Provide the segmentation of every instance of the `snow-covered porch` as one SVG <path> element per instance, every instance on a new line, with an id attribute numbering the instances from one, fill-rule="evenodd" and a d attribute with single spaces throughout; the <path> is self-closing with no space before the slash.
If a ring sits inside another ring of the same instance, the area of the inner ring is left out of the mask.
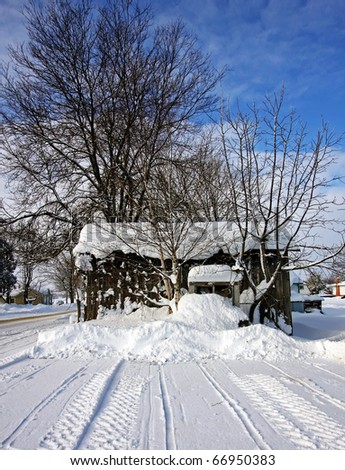
<path id="1" fill-rule="evenodd" d="M 228 298 L 232 298 L 233 305 L 240 306 L 239 298 L 240 294 L 240 283 L 242 276 L 240 272 L 229 265 L 221 264 L 220 265 L 213 264 L 209 265 L 205 265 L 195 266 L 191 268 L 188 274 L 188 292 L 200 294 L 210 293 L 217 294 Z"/>

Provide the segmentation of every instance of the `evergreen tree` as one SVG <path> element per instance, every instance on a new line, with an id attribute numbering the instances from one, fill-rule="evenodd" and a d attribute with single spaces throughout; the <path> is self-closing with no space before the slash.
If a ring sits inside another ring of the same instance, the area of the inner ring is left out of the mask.
<path id="1" fill-rule="evenodd" d="M 14 271 L 16 267 L 16 263 L 13 256 L 13 248 L 5 239 L 0 239 L 0 294 L 9 302 L 10 291 L 14 286 L 16 282 L 16 276 L 14 275 Z"/>

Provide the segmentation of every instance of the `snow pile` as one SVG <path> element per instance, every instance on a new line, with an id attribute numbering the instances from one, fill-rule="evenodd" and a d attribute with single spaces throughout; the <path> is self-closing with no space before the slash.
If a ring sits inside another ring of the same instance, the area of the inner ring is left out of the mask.
<path id="1" fill-rule="evenodd" d="M 324 354 L 326 349 L 330 350 L 330 345 L 325 343 L 316 347 L 309 342 L 294 339 L 275 329 L 260 325 L 238 328 L 239 321 L 248 318 L 241 310 L 231 305 L 229 301 L 215 294 L 200 295 L 188 294 L 181 299 L 178 312 L 169 316 L 166 309 L 151 309 L 143 307 L 128 315 L 113 312 L 102 319 L 91 322 L 70 325 L 40 333 L 35 347 L 32 353 L 34 357 L 68 357 L 72 356 L 85 357 L 119 357 L 135 360 L 143 360 L 157 363 L 194 361 L 214 358 L 275 361 L 294 359 L 301 359 L 314 354 Z M 345 343 L 341 340 L 340 345 Z"/>
<path id="2" fill-rule="evenodd" d="M 169 316 L 167 308 L 149 308 L 144 306 L 129 314 L 111 311 L 101 319 L 85 323 L 74 324 L 39 333 L 38 341 L 32 352 L 33 357 L 113 357 L 162 363 L 167 362 L 182 362 L 218 358 L 229 359 L 278 361 L 296 359 L 303 360 L 307 357 L 318 356 L 340 359 L 345 359 L 345 333 L 338 333 L 345 330 L 345 325 L 331 338 L 324 337 L 317 341 L 309 340 L 317 338 L 314 328 L 301 325 L 302 317 L 306 326 L 311 317 L 306 314 L 296 317 L 297 332 L 309 333 L 303 337 L 290 337 L 276 329 L 261 325 L 254 325 L 242 328 L 238 327 L 240 320 L 248 319 L 245 314 L 226 299 L 214 294 L 199 295 L 195 294 L 187 294 L 181 298 L 178 312 Z M 332 323 L 332 316 L 318 314 L 319 330 L 326 321 Z M 344 319 L 340 316 L 334 326 Z"/>
<path id="3" fill-rule="evenodd" d="M 337 298 L 323 298 L 323 315 L 317 308 L 308 313 L 293 312 L 294 336 L 303 339 L 313 340 L 305 343 L 304 346 L 308 351 L 312 351 L 319 355 L 332 359 L 345 360 L 345 299 Z"/>
<path id="4" fill-rule="evenodd" d="M 242 310 L 232 305 L 231 301 L 216 294 L 187 294 L 182 297 L 179 304 L 179 311 L 171 318 L 179 323 L 182 322 L 192 328 L 204 331 L 237 329 L 240 321 L 249 319 Z"/>

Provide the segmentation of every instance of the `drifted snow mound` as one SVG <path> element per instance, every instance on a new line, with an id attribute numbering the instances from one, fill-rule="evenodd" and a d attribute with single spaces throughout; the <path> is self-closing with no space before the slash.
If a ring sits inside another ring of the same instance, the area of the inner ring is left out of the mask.
<path id="1" fill-rule="evenodd" d="M 113 357 L 162 363 L 167 362 L 183 362 L 216 358 L 254 360 L 277 360 L 302 359 L 315 353 L 305 343 L 299 342 L 279 331 L 262 325 L 255 325 L 244 328 L 238 328 L 239 320 L 246 319 L 246 315 L 240 310 L 218 295 L 202 295 L 188 294 L 181 299 L 178 312 L 168 316 L 167 309 L 151 309 L 143 307 L 128 315 L 113 313 L 98 321 L 75 324 L 40 333 L 35 347 L 32 352 L 33 357 Z"/>
<path id="2" fill-rule="evenodd" d="M 247 316 L 242 310 L 237 307 L 233 306 L 230 300 L 215 294 L 189 294 L 183 296 L 179 303 L 178 311 L 171 317 L 173 321 L 181 322 L 192 327 L 208 331 L 209 329 L 216 330 L 224 330 L 238 328 L 239 320 L 248 320 Z"/>

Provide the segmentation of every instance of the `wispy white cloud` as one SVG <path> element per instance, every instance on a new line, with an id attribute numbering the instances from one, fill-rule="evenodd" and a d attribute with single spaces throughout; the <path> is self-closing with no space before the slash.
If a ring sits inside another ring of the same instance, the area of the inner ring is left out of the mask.
<path id="1" fill-rule="evenodd" d="M 323 114 L 331 121 L 334 116 L 339 131 L 345 130 L 344 119 L 340 119 L 339 106 L 345 108 L 345 2 L 341 0 L 233 0 L 168 0 L 164 2 L 153 0 L 153 6 L 161 20 L 165 21 L 179 16 L 183 18 L 189 28 L 195 31 L 205 50 L 211 51 L 214 62 L 220 67 L 227 63 L 231 70 L 223 86 L 224 92 L 234 97 L 239 97 L 244 101 L 260 100 L 265 93 L 271 93 L 278 90 L 284 81 L 287 90 L 289 103 L 305 116 L 305 120 L 319 123 Z"/>

